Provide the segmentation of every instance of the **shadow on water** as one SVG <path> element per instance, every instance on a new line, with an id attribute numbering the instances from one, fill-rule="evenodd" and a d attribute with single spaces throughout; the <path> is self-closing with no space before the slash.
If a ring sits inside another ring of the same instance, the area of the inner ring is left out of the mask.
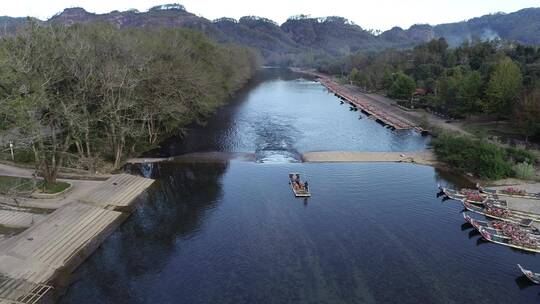
<path id="1" fill-rule="evenodd" d="M 474 228 L 470 223 L 463 223 L 460 227 L 462 232 L 463 231 L 464 231 Z"/>
<path id="2" fill-rule="evenodd" d="M 130 218 L 115 232 L 107 240 L 74 274 L 74 284 L 58 303 L 102 303 L 97 299 L 105 299 L 107 294 L 115 294 L 115 299 L 123 299 L 122 303 L 137 303 L 142 301 L 134 296 L 135 292 L 127 288 L 115 289 L 119 282 L 127 282 L 150 273 L 158 273 L 166 267 L 170 255 L 177 249 L 175 245 L 179 239 L 196 237 L 209 213 L 216 205 L 222 195 L 221 176 L 227 171 L 228 162 L 206 164 L 179 164 L 169 163 L 165 166 L 154 165 L 151 177 L 157 180 L 146 196 L 140 198 L 141 202 Z"/>
<path id="3" fill-rule="evenodd" d="M 468 232 L 468 238 L 471 239 L 475 237 L 481 236 L 480 232 L 478 230 L 474 229 Z M 482 237 L 478 239 L 477 244 L 478 245 L 480 245 L 484 243 L 488 243 L 490 242 L 486 240 Z"/>
<path id="4" fill-rule="evenodd" d="M 522 290 L 533 286 L 537 286 L 539 285 L 532 282 L 524 275 L 520 276 L 515 279 L 515 282 L 519 289 Z"/>
<path id="5" fill-rule="evenodd" d="M 489 241 L 485 239 L 482 237 L 481 237 L 477 239 L 476 244 L 478 246 L 485 244 L 494 244 Z M 470 239 L 476 236 L 481 236 L 481 234 L 476 230 L 474 230 L 469 232 L 469 239 Z"/>

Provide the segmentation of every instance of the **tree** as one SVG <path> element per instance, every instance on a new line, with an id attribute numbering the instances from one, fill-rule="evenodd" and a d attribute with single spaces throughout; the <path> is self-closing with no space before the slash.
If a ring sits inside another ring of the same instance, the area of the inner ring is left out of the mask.
<path id="1" fill-rule="evenodd" d="M 484 84 L 482 78 L 481 74 L 477 71 L 471 71 L 469 70 L 464 72 L 464 75 L 458 80 L 457 87 L 457 97 L 456 95 L 457 109 L 458 113 L 463 116 L 468 116 L 475 113 L 479 113 L 482 109 L 482 89 Z"/>
<path id="2" fill-rule="evenodd" d="M 76 166 L 95 171 L 98 160 L 110 160 L 116 170 L 120 167 L 124 158 L 144 151 L 166 137 L 182 133 L 182 128 L 189 123 L 202 123 L 252 76 L 259 63 L 258 54 L 248 49 L 231 45 L 220 45 L 210 40 L 200 33 L 183 29 L 146 28 L 120 30 L 109 24 L 94 23 L 67 27 L 59 25 L 43 26 L 32 24 L 18 35 L 4 38 L 0 43 L 0 131 L 16 130 L 19 135 L 18 146 L 24 145 L 34 152 L 36 165 L 48 183 L 54 183 L 60 167 L 77 161 Z"/>
<path id="3" fill-rule="evenodd" d="M 2 62 L 2 71 L 10 81 L 11 91 L 3 101 L 1 107 L 10 118 L 11 123 L 10 128 L 19 130 L 19 145 L 25 145 L 33 150 L 35 156 L 36 168 L 41 171 L 47 184 L 55 184 L 59 169 L 65 158 L 69 147 L 72 134 L 66 120 L 65 113 L 73 108 L 72 99 L 67 97 L 72 88 L 72 79 L 66 75 L 66 66 L 62 64 L 62 58 L 68 56 L 65 52 L 65 42 L 70 39 L 70 35 L 65 28 L 57 27 L 41 27 L 33 23 L 14 39 L 6 40 L 3 44 L 5 56 Z"/>
<path id="4" fill-rule="evenodd" d="M 360 78 L 360 74 L 357 68 L 352 68 L 351 72 L 349 74 L 349 81 L 353 84 L 358 84 Z"/>
<path id="5" fill-rule="evenodd" d="M 490 78 L 487 90 L 487 94 L 486 107 L 490 113 L 496 114 L 500 118 L 510 115 L 514 105 L 518 99 L 522 86 L 522 75 L 519 66 L 509 58 L 506 57 L 498 63 Z"/>
<path id="6" fill-rule="evenodd" d="M 395 78 L 389 91 L 389 96 L 392 98 L 407 100 L 410 99 L 416 87 L 415 80 L 410 77 L 400 72 L 395 75 Z"/>
<path id="7" fill-rule="evenodd" d="M 516 112 L 516 121 L 518 126 L 524 135 L 525 137 L 525 142 L 528 143 L 530 135 L 531 137 L 540 133 L 540 84 L 537 84 L 533 91 L 526 95 L 523 100 L 522 100 L 518 109 Z"/>

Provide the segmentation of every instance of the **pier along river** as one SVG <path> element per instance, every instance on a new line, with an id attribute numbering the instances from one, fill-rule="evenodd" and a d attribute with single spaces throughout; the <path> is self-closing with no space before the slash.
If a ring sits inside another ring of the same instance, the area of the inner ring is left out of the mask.
<path id="1" fill-rule="evenodd" d="M 192 129 L 184 140 L 170 139 L 157 154 L 165 156 L 196 152 L 236 152 L 255 153 L 250 161 L 234 159 L 211 162 L 164 162 L 141 169 L 158 181 L 144 198 L 134 214 L 77 270 L 76 279 L 60 302 L 65 303 L 389 303 L 536 303 L 540 290 L 521 277 L 516 265 L 520 263 L 530 269 L 540 271 L 540 262 L 536 256 L 486 242 L 466 224 L 461 216 L 462 206 L 454 201 L 441 202 L 436 196 L 438 183 L 449 184 L 457 187 L 467 185 L 462 179 L 427 166 L 393 163 L 299 163 L 299 153 L 317 151 L 414 151 L 426 148 L 429 139 L 411 131 L 391 131 L 357 111 L 353 111 L 316 82 L 285 70 L 267 69 L 260 72 L 249 87 L 211 118 L 206 126 Z M 309 182 L 313 196 L 308 199 L 295 199 L 287 183 L 288 172 L 300 172 Z"/>

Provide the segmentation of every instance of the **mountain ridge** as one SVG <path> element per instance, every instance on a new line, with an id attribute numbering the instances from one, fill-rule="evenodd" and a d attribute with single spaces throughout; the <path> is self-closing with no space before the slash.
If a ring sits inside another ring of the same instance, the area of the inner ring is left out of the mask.
<path id="1" fill-rule="evenodd" d="M 315 18 L 302 15 L 291 17 L 281 25 L 267 18 L 254 16 L 246 16 L 239 19 L 225 18 L 210 20 L 187 11 L 184 6 L 177 4 L 167 4 L 152 7 L 144 13 L 136 10 L 116 11 L 100 14 L 89 12 L 80 7 L 67 8 L 47 20 L 37 21 L 46 24 L 63 24 L 69 26 L 74 24 L 99 21 L 111 23 L 119 28 L 133 27 L 138 28 L 163 26 L 188 28 L 202 32 L 218 42 L 235 43 L 258 49 L 269 63 L 298 61 L 300 57 L 305 57 L 300 61 L 309 61 L 305 53 L 322 58 L 333 58 L 364 50 L 374 50 L 384 48 L 406 48 L 438 38 L 445 38 L 451 46 L 456 46 L 467 40 L 477 39 L 481 40 L 500 39 L 527 44 L 540 45 L 540 20 L 540 8 L 527 8 L 511 13 L 497 13 L 474 18 L 465 21 L 435 25 L 423 24 L 416 24 L 406 29 L 398 27 L 376 34 L 342 17 L 334 16 Z M 25 22 L 26 18 L 5 16 L 0 18 L 0 28 L 4 34 L 12 33 Z"/>

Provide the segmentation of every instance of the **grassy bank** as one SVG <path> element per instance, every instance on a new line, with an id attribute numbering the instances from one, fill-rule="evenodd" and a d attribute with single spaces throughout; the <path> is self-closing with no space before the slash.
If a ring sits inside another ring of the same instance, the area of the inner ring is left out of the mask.
<path id="1" fill-rule="evenodd" d="M 453 134 L 443 133 L 432 141 L 435 153 L 439 161 L 443 162 L 463 173 L 470 173 L 479 178 L 489 180 L 501 179 L 511 177 L 516 177 L 524 179 L 531 179 L 535 178 L 535 167 L 537 160 L 536 156 L 532 152 L 516 148 L 505 148 L 483 140 Z"/>
<path id="2" fill-rule="evenodd" d="M 36 190 L 42 193 L 53 194 L 61 192 L 67 189 L 71 184 L 64 182 L 57 182 L 53 184 L 49 184 L 44 182 L 40 180 L 35 183 L 32 179 L 28 178 L 24 178 L 7 176 L 0 176 L 0 194 L 20 194 L 25 193 L 29 194 Z"/>
<path id="3" fill-rule="evenodd" d="M 33 179 L 5 176 L 0 176 L 0 194 L 19 193 L 24 192 L 31 193 L 34 189 L 34 184 L 32 180 Z"/>

